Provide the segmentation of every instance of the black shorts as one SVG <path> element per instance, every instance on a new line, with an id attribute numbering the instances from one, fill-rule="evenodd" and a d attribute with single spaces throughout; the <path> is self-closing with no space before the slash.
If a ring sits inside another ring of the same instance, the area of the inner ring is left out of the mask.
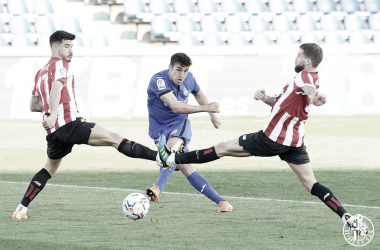
<path id="1" fill-rule="evenodd" d="M 46 136 L 47 146 L 47 154 L 49 158 L 54 160 L 62 158 L 68 154 L 72 151 L 72 147 L 76 144 L 87 144 L 91 133 L 91 129 L 95 126 L 95 123 L 87 122 L 81 118 L 77 118 L 76 120 L 64 125 L 57 130 L 53 133 Z"/>
<path id="2" fill-rule="evenodd" d="M 239 136 L 239 145 L 243 147 L 243 149 L 249 152 L 254 156 L 269 157 L 278 155 L 283 161 L 290 163 L 299 165 L 302 164 L 309 163 L 310 161 L 305 145 L 298 147 L 291 147 L 282 145 L 273 141 L 266 136 L 262 130 L 255 133 Z"/>

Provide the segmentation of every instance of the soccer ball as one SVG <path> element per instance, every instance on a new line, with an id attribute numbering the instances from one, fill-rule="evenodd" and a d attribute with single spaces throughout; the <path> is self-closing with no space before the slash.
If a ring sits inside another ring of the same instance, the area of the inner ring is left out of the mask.
<path id="1" fill-rule="evenodd" d="M 137 193 L 132 193 L 125 198 L 122 204 L 123 211 L 126 217 L 127 217 L 131 219 L 136 220 L 143 218 L 148 213 L 150 204 L 149 205 L 149 201 L 143 194 Z"/>

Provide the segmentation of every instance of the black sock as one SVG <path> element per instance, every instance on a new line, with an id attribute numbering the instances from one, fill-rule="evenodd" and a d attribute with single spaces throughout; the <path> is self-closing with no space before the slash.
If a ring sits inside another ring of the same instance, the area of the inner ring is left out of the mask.
<path id="1" fill-rule="evenodd" d="M 175 161 L 177 164 L 196 163 L 204 163 L 213 161 L 219 159 L 219 158 L 216 153 L 214 147 L 206 149 L 193 151 L 187 153 L 175 155 Z"/>
<path id="2" fill-rule="evenodd" d="M 44 168 L 43 168 L 34 176 L 21 202 L 22 206 L 28 207 L 29 203 L 33 200 L 44 187 L 49 179 L 51 178 L 51 176 L 48 171 Z"/>
<path id="3" fill-rule="evenodd" d="M 311 194 L 316 196 L 322 201 L 332 210 L 342 218 L 343 214 L 347 212 L 346 211 L 342 206 L 337 199 L 330 190 L 326 187 L 317 182 L 313 185 L 313 186 L 311 190 Z"/>
<path id="4" fill-rule="evenodd" d="M 156 159 L 157 151 L 152 150 L 140 144 L 133 142 L 135 141 L 130 141 L 127 139 L 123 139 L 118 148 L 118 151 L 129 157 L 136 158 L 140 158 L 149 160 L 156 161 Z"/>

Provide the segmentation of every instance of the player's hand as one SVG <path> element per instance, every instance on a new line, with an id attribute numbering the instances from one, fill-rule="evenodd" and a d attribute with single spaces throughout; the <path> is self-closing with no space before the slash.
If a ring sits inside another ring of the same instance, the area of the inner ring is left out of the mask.
<path id="1" fill-rule="evenodd" d="M 320 106 L 326 103 L 327 101 L 327 96 L 324 94 L 319 94 L 318 90 L 313 98 L 313 104 L 316 106 Z"/>
<path id="2" fill-rule="evenodd" d="M 216 129 L 218 129 L 220 126 L 221 122 L 217 116 L 215 114 L 211 113 L 210 115 L 211 117 L 211 121 Z"/>
<path id="3" fill-rule="evenodd" d="M 51 129 L 51 128 L 55 127 L 55 124 L 57 119 L 57 115 L 51 115 L 45 119 L 42 123 L 43 127 L 47 130 Z"/>
<path id="4" fill-rule="evenodd" d="M 262 100 L 266 98 L 265 89 L 261 89 L 263 90 L 259 90 L 255 92 L 254 96 L 254 100 Z"/>
<path id="5" fill-rule="evenodd" d="M 207 112 L 214 113 L 218 113 L 220 112 L 219 107 L 219 103 L 215 102 L 210 102 L 212 103 L 207 104 Z"/>

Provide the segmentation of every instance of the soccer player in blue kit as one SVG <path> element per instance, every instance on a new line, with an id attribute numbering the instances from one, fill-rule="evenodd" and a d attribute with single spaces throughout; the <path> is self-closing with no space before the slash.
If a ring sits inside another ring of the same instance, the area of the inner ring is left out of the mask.
<path id="1" fill-rule="evenodd" d="M 176 53 L 171 58 L 169 69 L 156 73 L 151 79 L 147 91 L 148 95 L 148 99 L 147 103 L 149 115 L 149 135 L 154 141 L 157 144 L 161 135 L 165 135 L 168 140 L 167 145 L 172 151 L 179 152 L 188 152 L 188 145 L 192 137 L 191 124 L 187 114 L 202 112 L 209 112 L 211 121 L 216 129 L 221 125 L 218 117 L 214 114 L 219 112 L 219 104 L 215 102 L 209 103 L 207 98 L 198 85 L 193 75 L 189 70 L 192 63 L 190 58 L 185 53 Z M 180 170 L 185 175 L 192 186 L 207 197 L 219 205 L 219 212 L 233 212 L 233 207 L 214 190 L 206 179 L 197 172 L 192 164 L 179 164 L 175 167 L 171 168 L 160 168 L 158 179 L 154 185 L 146 190 L 150 200 L 156 203 L 164 187 L 172 173 L 176 170 Z M 190 93 L 193 94 L 199 105 L 193 105 L 187 104 Z"/>

